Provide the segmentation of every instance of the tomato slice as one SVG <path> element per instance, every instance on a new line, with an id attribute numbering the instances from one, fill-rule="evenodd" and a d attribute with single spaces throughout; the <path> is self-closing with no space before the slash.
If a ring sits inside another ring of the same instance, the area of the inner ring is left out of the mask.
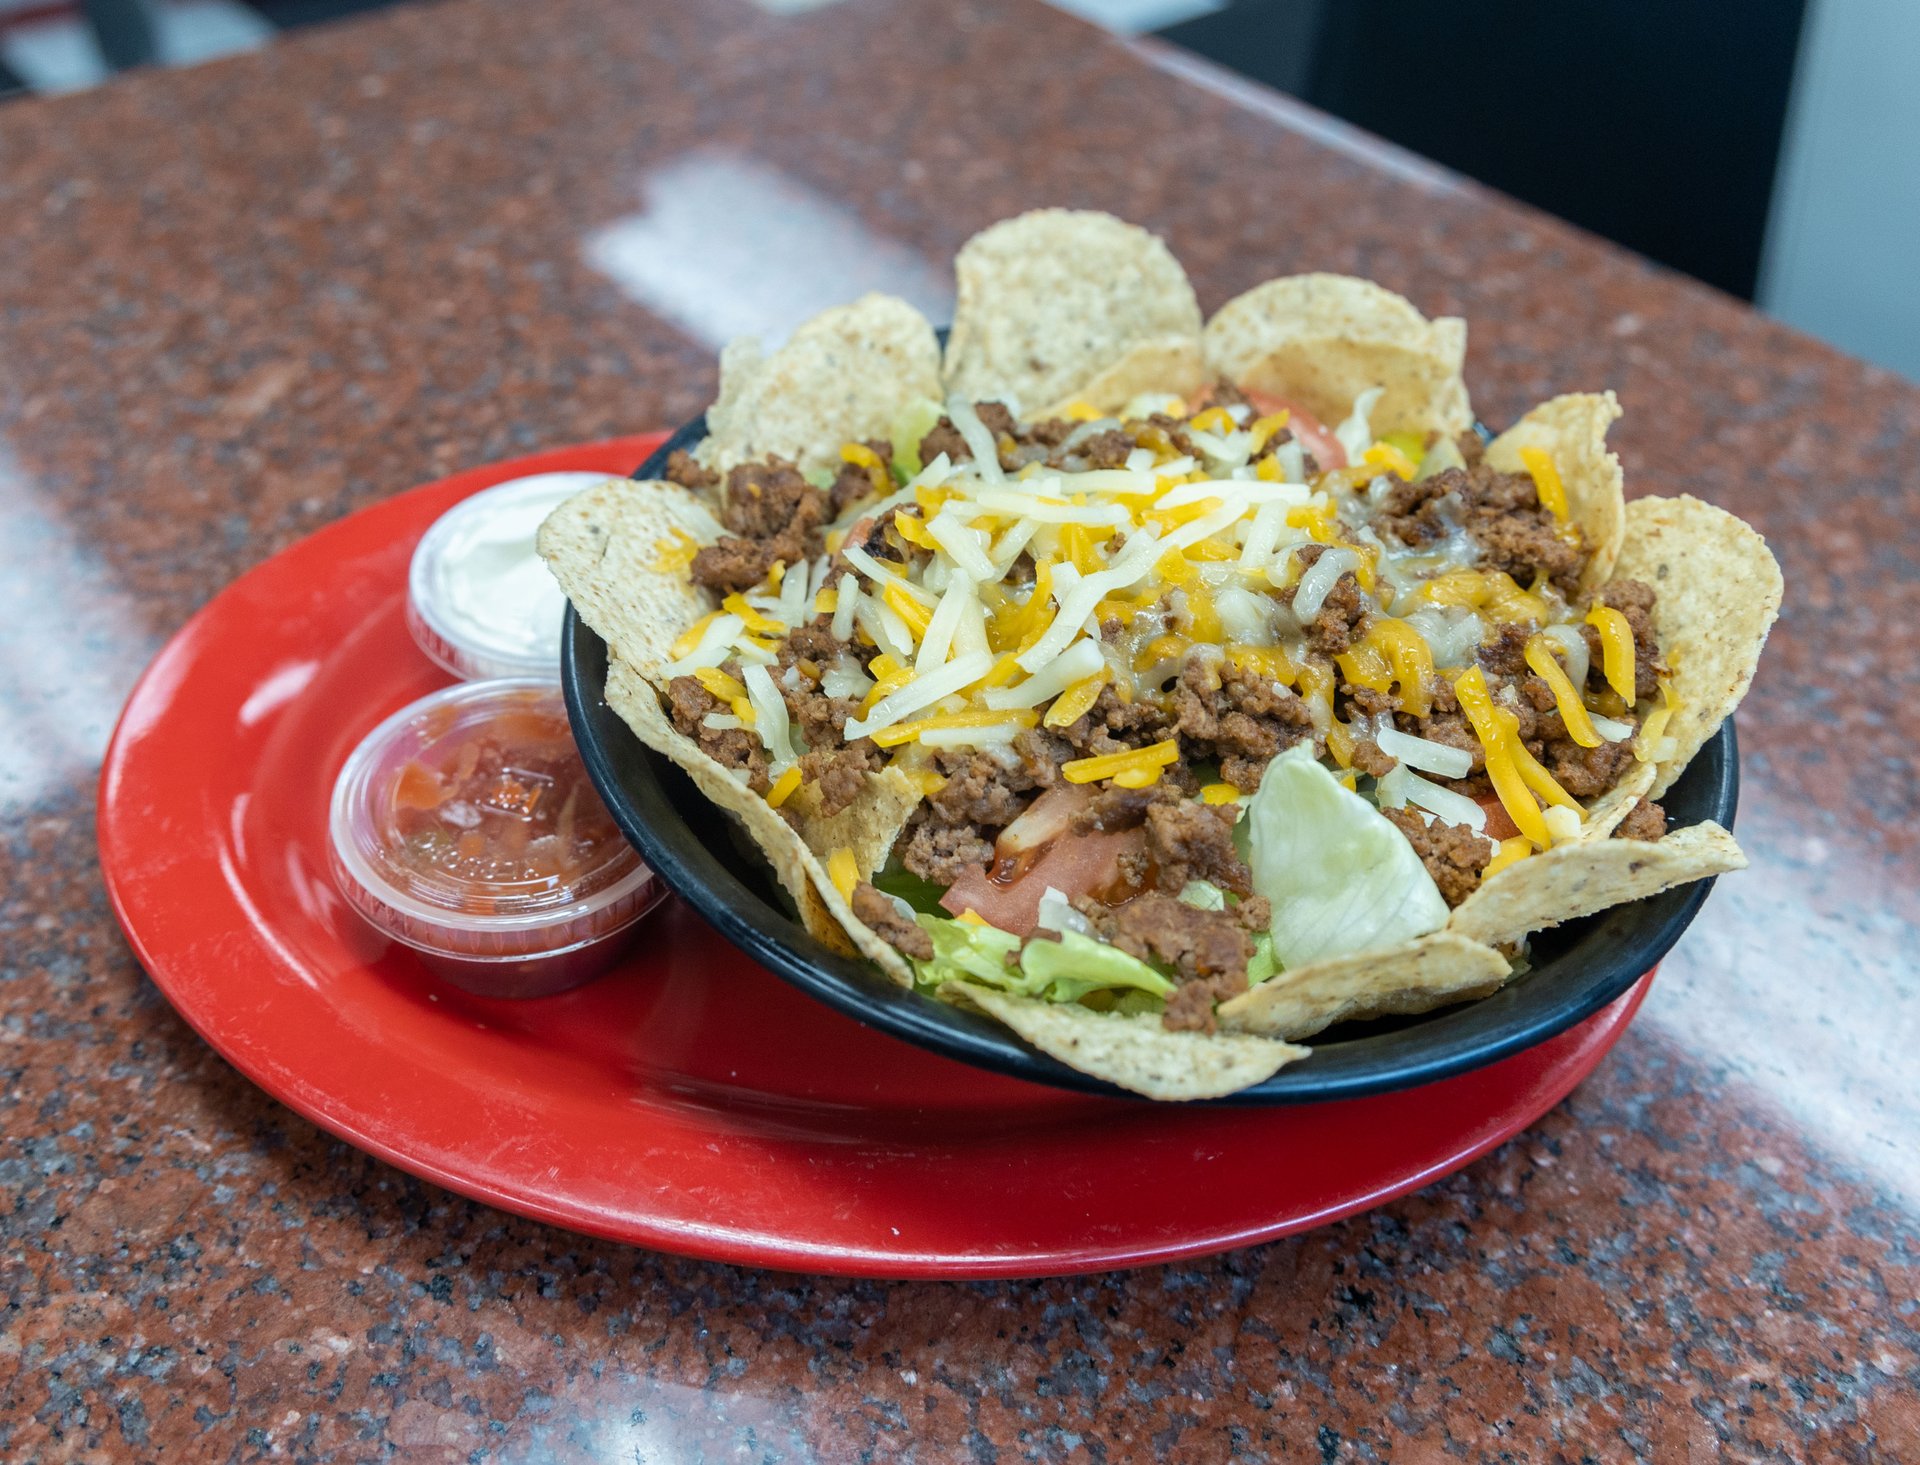
<path id="1" fill-rule="evenodd" d="M 1290 414 L 1288 428 L 1313 457 L 1323 472 L 1348 466 L 1346 454 L 1337 437 L 1311 413 L 1294 403 L 1273 394 L 1241 389 L 1258 416 L 1265 416 L 1283 410 Z"/>
<path id="2" fill-rule="evenodd" d="M 1487 818 L 1484 833 L 1486 837 L 1497 842 L 1517 836 L 1520 832 L 1496 794 L 1489 793 L 1476 800 L 1486 813 Z"/>
<path id="3" fill-rule="evenodd" d="M 1034 930 L 1040 901 L 1050 886 L 1072 899 L 1090 895 L 1104 898 L 1119 893 L 1121 857 L 1145 844 L 1142 830 L 1073 834 L 1068 827 L 1072 811 L 1085 802 L 1091 790 L 1067 785 L 1045 793 L 1001 837 L 996 864 L 991 871 L 983 867 L 967 871 L 941 898 L 940 905 L 957 916 L 970 909 L 994 926 L 1024 936 Z M 1024 837 L 1042 829 L 1048 833 L 1047 843 Z"/>

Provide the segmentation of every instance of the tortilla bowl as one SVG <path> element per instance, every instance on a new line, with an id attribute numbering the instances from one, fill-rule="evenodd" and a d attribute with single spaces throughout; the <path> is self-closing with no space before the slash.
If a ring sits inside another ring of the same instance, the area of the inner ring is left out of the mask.
<path id="1" fill-rule="evenodd" d="M 837 953 L 806 932 L 761 854 L 673 762 L 646 747 L 605 699 L 609 667 L 606 644 L 569 607 L 563 632 L 562 675 L 569 716 L 589 774 L 621 829 L 665 882 L 736 946 L 790 983 L 857 1021 L 958 1061 L 1054 1087 L 1152 1102 L 1077 1071 L 1027 1045 L 992 1017 L 901 987 L 858 957 Z M 1542 1042 L 1601 1010 L 1657 964 L 1690 924 L 1714 883 L 1709 877 L 1540 932 L 1531 940 L 1531 968 L 1488 997 L 1414 1016 L 1339 1024 L 1312 1038 L 1313 1060 L 1288 1066 L 1261 1082 L 1210 1102 L 1249 1105 L 1327 1101 L 1417 1086 L 1488 1064 Z M 1731 829 L 1737 804 L 1738 758 L 1731 718 L 1701 748 L 1662 799 L 1675 829 L 1710 821 Z M 658 477 L 671 451 L 696 445 L 707 433 L 704 416 L 679 429 L 633 476 Z"/>

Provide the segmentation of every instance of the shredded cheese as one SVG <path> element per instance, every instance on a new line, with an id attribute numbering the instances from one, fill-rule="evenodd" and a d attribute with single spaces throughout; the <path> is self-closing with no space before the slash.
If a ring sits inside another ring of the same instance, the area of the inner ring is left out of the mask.
<path id="1" fill-rule="evenodd" d="M 1534 482 L 1540 504 L 1547 509 L 1559 523 L 1565 524 L 1569 517 L 1569 507 L 1564 484 L 1551 456 L 1543 447 L 1530 445 L 1520 448 L 1520 456 Z"/>
<path id="2" fill-rule="evenodd" d="M 889 748 L 920 740 L 928 733 L 956 729 L 1006 729 L 1010 734 L 1034 726 L 1039 719 L 1038 714 L 1029 710 L 1004 711 L 988 709 L 939 714 L 909 722 L 896 723 L 871 735 L 873 741 L 878 747 Z"/>
<path id="3" fill-rule="evenodd" d="M 1159 771 L 1178 759 L 1178 742 L 1174 738 L 1142 748 L 1068 761 L 1060 767 L 1062 774 L 1071 783 L 1082 784 L 1109 779 L 1120 781 L 1126 775 L 1125 787 L 1144 787 L 1159 776 Z M 1146 782 L 1131 781 L 1145 776 Z"/>
<path id="4" fill-rule="evenodd" d="M 1068 727 L 1091 709 L 1112 673 L 1104 665 L 1099 671 L 1076 682 L 1053 701 L 1044 718 L 1045 725 L 1050 728 Z"/>
<path id="5" fill-rule="evenodd" d="M 1610 686 L 1629 707 L 1634 703 L 1637 677 L 1636 650 L 1631 626 L 1622 611 L 1603 605 L 1595 605 L 1588 612 L 1586 623 L 1594 627 L 1601 638 L 1603 675 Z"/>
<path id="6" fill-rule="evenodd" d="M 1553 694 L 1568 735 L 1578 745 L 1585 748 L 1599 747 L 1603 741 L 1569 676 L 1550 648 L 1554 643 L 1545 635 L 1535 634 L 1526 641 L 1524 656 L 1529 667 L 1546 682 Z"/>
<path id="7" fill-rule="evenodd" d="M 1531 855 L 1535 851 L 1532 841 L 1523 835 L 1516 835 L 1500 841 L 1494 855 L 1482 872 L 1482 881 L 1488 879 L 1509 866 Z"/>
<path id="8" fill-rule="evenodd" d="M 786 769 L 771 785 L 766 796 L 767 803 L 772 807 L 778 809 L 798 788 L 803 780 L 800 765 L 796 763 Z"/>
<path id="9" fill-rule="evenodd" d="M 676 527 L 669 531 L 669 536 L 660 540 L 656 547 L 656 558 L 652 567 L 655 572 L 666 574 L 684 573 L 690 568 L 700 546 L 697 540 L 683 529 Z"/>
<path id="10" fill-rule="evenodd" d="M 1207 805 L 1223 805 L 1236 802 L 1242 797 L 1241 791 L 1235 785 L 1225 782 L 1217 782 L 1202 786 L 1200 792 L 1202 800 Z"/>
<path id="11" fill-rule="evenodd" d="M 724 610 L 739 618 L 745 630 L 755 635 L 772 636 L 783 634 L 788 628 L 785 624 L 769 617 L 754 609 L 738 591 L 723 598 L 722 605 Z"/>
<path id="12" fill-rule="evenodd" d="M 827 868 L 829 879 L 843 900 L 850 902 L 856 887 L 860 882 L 860 871 L 850 848 L 842 847 L 834 850 L 828 859 Z"/>
<path id="13" fill-rule="evenodd" d="M 1511 725 L 1500 718 L 1481 669 L 1477 665 L 1461 675 L 1454 683 L 1456 696 L 1485 753 L 1486 770 L 1496 794 L 1516 829 L 1538 848 L 1547 848 L 1552 841 L 1539 807 L 1516 765 L 1510 727 L 1517 727 L 1517 718 Z"/>

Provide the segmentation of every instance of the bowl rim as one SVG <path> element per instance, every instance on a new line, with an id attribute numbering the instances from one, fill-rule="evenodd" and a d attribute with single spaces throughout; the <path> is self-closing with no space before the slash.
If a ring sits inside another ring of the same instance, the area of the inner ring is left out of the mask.
<path id="1" fill-rule="evenodd" d="M 642 743 L 604 700 L 608 647 L 568 605 L 562 633 L 561 681 L 569 716 L 588 774 L 616 822 L 657 875 L 737 947 L 791 984 L 856 1021 L 957 1061 L 1060 1089 L 1153 1102 L 1071 1068 L 1030 1046 L 991 1018 L 894 984 L 862 958 L 838 955 L 805 931 L 798 920 L 749 886 L 723 855 L 726 841 L 701 832 L 675 804 L 690 799 L 712 808 L 672 762 Z M 1236 1093 L 1201 1102 L 1230 1105 L 1325 1102 L 1414 1087 L 1484 1066 L 1543 1042 L 1601 1010 L 1657 965 L 1697 916 L 1715 881 L 1711 877 L 1573 921 L 1545 935 L 1558 950 L 1489 997 L 1384 1022 L 1338 1025 L 1308 1040 L 1315 1055 Z M 1677 826 L 1712 820 L 1731 830 L 1739 798 L 1738 746 L 1731 716 L 1697 754 L 1662 802 L 1686 810 Z M 659 476 L 673 451 L 689 448 L 707 434 L 704 413 L 677 429 L 632 475 L 636 480 Z"/>

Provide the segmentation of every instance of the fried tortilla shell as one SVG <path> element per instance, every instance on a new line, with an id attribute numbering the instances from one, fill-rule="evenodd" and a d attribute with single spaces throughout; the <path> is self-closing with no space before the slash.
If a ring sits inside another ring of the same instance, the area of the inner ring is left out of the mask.
<path id="1" fill-rule="evenodd" d="M 900 954 L 856 920 L 825 872 L 823 858 L 839 847 L 850 849 L 863 879 L 881 866 L 920 797 L 918 787 L 895 769 L 869 774 L 855 802 L 831 817 L 819 812 L 817 789 L 796 792 L 793 824 L 672 725 L 661 705 L 665 666 L 676 638 L 712 607 L 710 593 L 690 583 L 683 569 L 656 568 L 675 528 L 708 539 L 719 529 L 699 497 L 671 483 L 616 480 L 576 495 L 553 512 L 541 527 L 537 547 L 584 620 L 611 648 L 607 700 L 642 741 L 685 769 L 708 798 L 737 817 L 795 901 L 810 932 L 837 951 L 865 953 L 902 985 L 912 976 Z"/>
<path id="2" fill-rule="evenodd" d="M 914 307 L 895 297 L 872 293 L 849 305 L 830 309 L 804 323 L 784 345 L 765 357 L 754 342 L 734 342 L 722 353 L 720 394 L 708 414 L 709 435 L 695 452 L 702 462 L 718 471 L 774 454 L 794 461 L 804 470 L 834 466 L 844 442 L 885 436 L 904 406 L 940 394 L 940 350 L 931 325 Z"/>
<path id="3" fill-rule="evenodd" d="M 1009 398 L 1026 417 L 1045 417 L 1078 399 L 1106 412 L 1145 392 L 1190 393 L 1205 381 L 1200 348 L 1201 314 L 1191 285 L 1177 260 L 1154 234 L 1103 213 L 1050 209 L 1031 212 L 994 225 L 966 242 L 956 260 L 957 300 L 945 361 L 945 393 L 969 401 Z"/>
<path id="4" fill-rule="evenodd" d="M 684 630 L 716 606 L 713 596 L 681 570 L 658 569 L 663 547 L 673 546 L 676 530 L 705 545 L 723 532 L 707 503 L 698 495 L 672 482 L 614 479 L 570 497 L 549 515 L 538 532 L 536 546 L 581 616 L 621 658 L 647 673 L 671 658 L 668 650 Z"/>
<path id="5" fill-rule="evenodd" d="M 1487 447 L 1486 462 L 1503 473 L 1527 473 L 1521 450 L 1533 446 L 1547 451 L 1565 489 L 1570 523 L 1578 527 L 1592 554 L 1582 578 L 1582 588 L 1591 588 L 1613 578 L 1624 534 L 1623 472 L 1618 457 L 1606 449 L 1607 427 L 1622 415 L 1614 392 L 1565 394 L 1535 407 Z"/>
<path id="6" fill-rule="evenodd" d="M 1449 317 L 1429 321 L 1406 299 L 1368 280 L 1317 272 L 1269 281 L 1229 301 L 1207 323 L 1202 341 L 1207 369 L 1239 387 L 1286 398 L 1332 426 L 1347 417 L 1358 394 L 1375 386 L 1384 390 L 1368 419 L 1375 433 L 1437 430 L 1450 436 L 1471 427 L 1473 417 L 1462 373 L 1466 340 L 1465 321 Z"/>
<path id="7" fill-rule="evenodd" d="M 734 817 L 767 859 L 780 882 L 796 905 L 806 929 L 827 947 L 843 955 L 864 955 L 901 986 L 911 985 L 911 970 L 900 954 L 857 919 L 833 885 L 822 862 L 798 832 L 754 792 L 674 727 L 662 708 L 658 687 L 622 660 L 609 663 L 606 700 L 645 744 L 666 756 L 685 771 L 707 798 Z"/>
<path id="8" fill-rule="evenodd" d="M 944 983 L 939 994 L 944 1000 L 981 1009 L 1005 1024 L 1028 1043 L 1078 1071 L 1155 1100 L 1169 1101 L 1217 1098 L 1261 1082 L 1288 1064 L 1310 1056 L 1311 1049 L 1248 1034 L 1169 1031 L 1157 1015 L 1099 1013 L 1077 1004 L 1041 1001 L 966 982 Z"/>
<path id="9" fill-rule="evenodd" d="M 1218 1006 L 1217 1017 L 1223 1029 L 1284 1039 L 1306 1038 L 1338 1022 L 1395 1014 L 1417 1013 L 1490 994 L 1509 978 L 1510 964 L 1497 951 L 1464 935 L 1443 930 L 1388 949 L 1325 959 L 1275 976 Z"/>
<path id="10" fill-rule="evenodd" d="M 1744 868 L 1748 861 L 1731 835 L 1718 824 L 1708 822 L 1677 830 L 1654 842 L 1614 839 L 1564 843 L 1513 864 L 1488 879 L 1452 912 L 1448 932 L 1490 945 L 1498 945 L 1622 903 L 1637 900 L 1692 881 Z"/>
<path id="11" fill-rule="evenodd" d="M 1665 792 L 1745 695 L 1782 599 L 1783 583 L 1780 569 L 1761 535 L 1736 516 L 1689 496 L 1639 498 L 1626 507 L 1624 539 L 1613 577 L 1639 580 L 1656 590 L 1653 625 L 1672 666 L 1672 686 L 1681 704 L 1664 731 L 1674 741 L 1671 755 L 1661 761 L 1647 794 L 1655 799 Z"/>

